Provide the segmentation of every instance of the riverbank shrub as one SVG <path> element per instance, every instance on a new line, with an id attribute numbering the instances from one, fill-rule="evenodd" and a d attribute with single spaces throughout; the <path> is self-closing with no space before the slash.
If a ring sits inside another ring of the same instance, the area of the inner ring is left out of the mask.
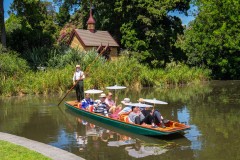
<path id="1" fill-rule="evenodd" d="M 41 94 L 56 93 L 60 93 L 66 91 L 70 86 L 71 88 L 71 76 L 73 72 L 72 66 L 68 66 L 63 69 L 48 69 L 45 71 L 30 72 L 26 73 L 22 79 L 20 80 L 19 91 L 20 94 Z"/>
<path id="2" fill-rule="evenodd" d="M 37 70 L 38 67 L 57 68 L 63 68 L 67 66 L 68 65 L 73 65 L 80 64 L 85 71 L 85 66 L 86 66 L 94 60 L 98 55 L 98 54 L 95 50 L 91 50 L 87 52 L 83 51 L 82 51 L 64 46 L 57 46 L 52 48 L 42 47 L 34 48 L 23 53 L 22 56 L 25 60 L 26 59 L 29 64 L 29 65 L 33 70 Z M 95 63 L 106 60 L 102 57 L 99 57 L 97 62 Z"/>
<path id="3" fill-rule="evenodd" d="M 52 68 L 62 68 L 68 65 L 75 65 L 77 63 L 82 61 L 82 58 L 84 54 L 74 49 L 68 48 L 62 48 L 64 49 L 60 52 L 56 50 L 58 49 L 52 49 L 51 52 L 55 54 L 50 54 L 53 56 L 49 58 L 46 63 L 46 66 Z"/>
<path id="4" fill-rule="evenodd" d="M 6 49 L 2 49 L 4 48 L 0 49 L 0 74 L 1 78 L 6 79 L 4 78 L 11 77 L 15 77 L 20 76 L 29 69 L 29 67 L 24 59 L 20 58 L 18 54 L 16 52 Z"/>
<path id="5" fill-rule="evenodd" d="M 89 73 L 91 78 L 88 81 L 90 87 L 98 88 L 102 88 L 105 86 L 113 85 L 118 84 L 129 86 L 138 84 L 140 80 L 141 69 L 144 67 L 135 59 L 131 59 L 123 57 L 121 57 L 117 60 L 111 61 L 105 63 L 101 63 L 98 65 L 91 67 Z"/>
<path id="6" fill-rule="evenodd" d="M 19 81 L 18 81 L 25 73 L 25 72 L 29 70 L 29 66 L 27 64 L 26 60 L 23 59 L 18 56 L 20 55 L 11 50 L 5 48 L 0 45 L 0 88 L 0 95 L 7 93 L 8 94 L 17 94 L 18 90 L 15 86 L 16 86 Z"/>
<path id="7" fill-rule="evenodd" d="M 169 63 L 165 69 L 152 69 L 138 62 L 138 60 L 134 58 L 130 58 L 126 56 L 122 56 L 115 60 L 107 61 L 93 50 L 86 53 L 78 52 L 75 50 L 68 50 L 69 54 L 60 54 L 49 60 L 49 64 L 46 70 L 43 71 L 39 70 L 32 70 L 27 66 L 27 62 L 23 60 L 14 54 L 6 54 L 0 58 L 1 62 L 6 62 L 0 64 L 4 64 L 11 59 L 13 59 L 14 64 L 17 64 L 17 68 L 13 64 L 11 69 L 4 71 L 7 73 L 1 75 L 7 75 L 4 80 L 1 81 L 0 86 L 0 95 L 11 96 L 11 95 L 32 94 L 64 93 L 72 87 L 72 77 L 75 70 L 75 64 L 81 64 L 86 75 L 85 84 L 85 89 L 92 88 L 104 89 L 106 86 L 115 85 L 123 85 L 130 88 L 153 87 L 167 87 L 172 85 L 175 86 L 208 80 L 210 74 L 209 70 L 198 68 L 191 68 L 184 64 Z M 12 58 L 5 58 L 9 56 Z"/>

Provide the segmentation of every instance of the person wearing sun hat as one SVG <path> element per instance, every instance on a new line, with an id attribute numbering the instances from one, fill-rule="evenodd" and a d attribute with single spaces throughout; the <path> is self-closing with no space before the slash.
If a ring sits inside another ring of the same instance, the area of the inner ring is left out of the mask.
<path id="1" fill-rule="evenodd" d="M 125 114 L 129 114 L 132 110 L 132 108 L 131 103 L 129 98 L 124 98 L 124 100 L 120 102 L 124 105 L 126 106 L 117 114 L 120 115 Z"/>
<path id="2" fill-rule="evenodd" d="M 97 103 L 95 107 L 95 108 L 94 112 L 104 114 L 102 115 L 108 116 L 108 108 L 109 108 L 107 104 L 105 103 L 106 95 L 105 93 L 101 93 L 99 97 L 100 98 Z"/>
<path id="3" fill-rule="evenodd" d="M 82 72 L 81 69 L 80 65 L 76 65 L 76 69 L 73 76 L 73 85 L 75 85 L 76 95 L 78 103 L 79 101 L 80 103 L 83 98 L 84 100 L 84 85 L 83 81 L 85 77 L 83 70 Z"/>
<path id="4" fill-rule="evenodd" d="M 131 104 L 130 99 L 131 98 L 124 98 L 123 101 L 120 102 L 124 105 L 128 105 L 130 102 Z"/>
<path id="5" fill-rule="evenodd" d="M 116 106 L 116 104 L 112 98 L 112 95 L 114 95 L 110 92 L 109 91 L 105 100 L 105 102 L 109 107 L 109 112 L 114 114 L 117 110 L 118 112 L 122 109 L 121 105 Z"/>

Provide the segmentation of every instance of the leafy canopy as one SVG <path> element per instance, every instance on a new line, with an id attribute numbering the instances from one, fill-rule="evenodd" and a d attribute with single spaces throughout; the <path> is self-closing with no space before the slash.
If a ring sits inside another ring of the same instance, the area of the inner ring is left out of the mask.
<path id="1" fill-rule="evenodd" d="M 55 12 L 51 2 L 42 1 L 36 0 L 14 0 L 11 6 L 10 17 L 7 19 L 6 24 L 7 36 L 8 46 L 13 49 L 21 53 L 26 50 L 36 47 L 43 46 L 51 46 L 54 42 L 58 34 L 58 27 L 55 22 Z"/>
<path id="2" fill-rule="evenodd" d="M 96 20 L 96 28 L 99 30 L 108 30 L 122 47 L 131 51 L 136 54 L 132 55 L 139 59 L 139 61 L 150 64 L 152 66 L 165 66 L 166 63 L 175 60 L 184 60 L 179 54 L 183 54 L 174 46 L 178 34 L 183 34 L 183 29 L 181 20 L 177 17 L 167 14 L 172 11 L 178 11 L 185 14 L 189 7 L 190 0 L 171 0 L 173 1 L 165 0 L 158 1 L 152 0 L 132 0 L 134 1 L 120 0 L 111 1 L 109 0 L 93 0 L 92 2 L 94 9 L 94 17 Z M 83 28 L 86 28 L 86 22 L 89 15 L 90 5 L 89 1 L 83 0 L 55 0 L 55 2 L 61 5 L 65 5 L 72 6 L 68 9 L 75 9 L 80 7 L 80 12 L 81 12 Z"/>
<path id="3" fill-rule="evenodd" d="M 217 79 L 240 79 L 240 15 L 240 2 L 237 0 L 225 0 L 219 1 L 215 0 L 211 1 L 203 0 L 197 0 L 193 2 L 198 6 L 198 12 L 196 18 L 189 26 L 185 33 L 183 40 L 180 44 L 181 47 L 186 53 L 188 57 L 188 63 L 194 66 L 204 66 L 210 68 L 213 72 L 213 77 Z"/>

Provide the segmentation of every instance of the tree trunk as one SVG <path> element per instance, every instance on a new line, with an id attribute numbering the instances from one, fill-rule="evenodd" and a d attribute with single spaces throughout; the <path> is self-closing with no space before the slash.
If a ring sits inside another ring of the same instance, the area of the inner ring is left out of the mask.
<path id="1" fill-rule="evenodd" d="M 4 7 L 3 3 L 4 5 L 3 1 L 5 0 L 0 0 L 0 30 L 1 42 L 4 47 L 6 47 L 6 32 L 5 28 L 4 15 Z"/>

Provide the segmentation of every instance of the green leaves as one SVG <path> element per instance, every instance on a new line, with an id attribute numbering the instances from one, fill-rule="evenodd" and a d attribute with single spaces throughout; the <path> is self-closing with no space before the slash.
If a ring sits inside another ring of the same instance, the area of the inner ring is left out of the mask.
<path id="1" fill-rule="evenodd" d="M 2 45 L 0 44 L 0 78 L 4 80 L 5 78 L 10 77 L 21 77 L 23 73 L 27 71 L 29 68 L 26 61 L 23 59 L 18 57 L 20 56 L 15 52 L 7 49 L 2 48 Z"/>
<path id="2" fill-rule="evenodd" d="M 121 0 L 115 3 L 116 7 L 114 11 L 119 14 L 123 15 L 122 20 L 122 24 L 120 30 L 122 35 L 121 40 L 122 45 L 128 49 L 132 51 L 139 52 L 138 59 L 142 62 L 152 65 L 151 61 L 152 62 L 161 61 L 165 63 L 159 63 L 153 66 L 158 67 L 163 64 L 163 66 L 173 58 L 174 52 L 176 49 L 174 44 L 175 44 L 177 38 L 177 34 L 182 34 L 183 29 L 180 21 L 177 17 L 168 16 L 167 13 L 172 10 L 177 10 L 181 2 L 182 4 L 182 10 L 185 3 L 185 9 L 189 7 L 189 1 L 183 1 L 179 0 L 173 1 L 164 0 L 166 1 L 140 0 L 141 1 L 135 0 L 132 2 Z M 147 53 L 149 54 L 142 54 Z"/>
<path id="3" fill-rule="evenodd" d="M 33 0 L 29 1 L 25 0 L 24 1 L 20 0 L 14 0 L 11 6 L 11 14 L 6 23 L 7 38 L 8 46 L 9 47 L 21 53 L 26 50 L 41 46 L 52 46 L 58 35 L 58 27 L 55 21 L 55 12 L 51 3 L 46 1 Z"/>
<path id="4" fill-rule="evenodd" d="M 240 47 L 240 19 L 239 14 L 240 2 L 236 0 L 210 1 L 204 0 L 199 0 L 195 1 L 198 6 L 199 12 L 196 18 L 190 25 L 185 32 L 184 40 L 180 47 L 186 52 L 188 58 L 188 62 L 190 65 L 205 66 L 213 70 L 213 77 L 217 79 L 236 79 L 240 78 L 240 67 L 236 64 L 239 62 L 236 57 L 239 57 Z"/>

